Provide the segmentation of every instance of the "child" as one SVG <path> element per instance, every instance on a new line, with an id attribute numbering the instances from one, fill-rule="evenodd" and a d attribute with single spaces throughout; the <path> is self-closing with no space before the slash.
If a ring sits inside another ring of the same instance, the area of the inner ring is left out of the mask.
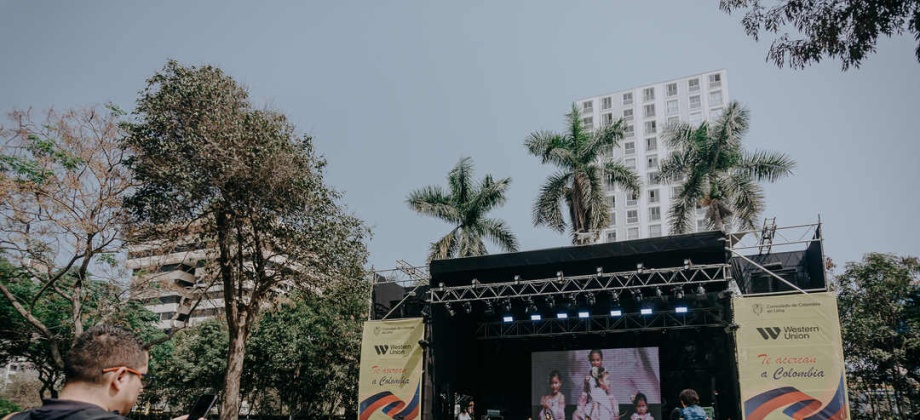
<path id="1" fill-rule="evenodd" d="M 538 420 L 565 420 L 565 396 L 561 392 L 562 384 L 561 373 L 557 370 L 553 370 L 549 375 L 548 383 L 550 390 L 550 394 L 546 395 L 541 398 L 541 404 L 542 408 L 539 414 Z"/>
<path id="2" fill-rule="evenodd" d="M 692 389 L 684 389 L 679 395 L 679 401 L 683 407 L 681 410 L 681 417 L 685 420 L 710 420 L 703 409 L 698 405 L 700 401 L 698 393 Z"/>
<path id="3" fill-rule="evenodd" d="M 611 393 L 609 373 L 603 368 L 603 355 L 600 349 L 590 350 L 588 358 L 591 365 L 590 374 L 585 377 L 584 389 L 578 403 L 578 409 L 575 415 L 575 420 L 613 420 L 618 418 L 618 403 Z"/>
<path id="4" fill-rule="evenodd" d="M 631 415 L 630 420 L 654 420 L 653 416 L 648 412 L 649 407 L 648 406 L 647 397 L 643 393 L 639 392 L 634 397 L 632 402 L 634 406 L 635 412 Z"/>

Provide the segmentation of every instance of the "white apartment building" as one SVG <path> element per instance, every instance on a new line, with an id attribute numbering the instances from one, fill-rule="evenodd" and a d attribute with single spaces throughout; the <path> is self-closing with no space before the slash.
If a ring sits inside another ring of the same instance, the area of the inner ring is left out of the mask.
<path id="1" fill-rule="evenodd" d="M 671 152 L 662 136 L 665 127 L 678 121 L 696 124 L 715 119 L 729 100 L 726 70 L 723 69 L 578 100 L 576 104 L 580 110 L 583 123 L 591 129 L 624 118 L 626 125 L 625 137 L 608 158 L 618 159 L 636 171 L 643 181 L 642 193 L 637 196 L 628 195 L 619 188 L 606 187 L 611 206 L 611 225 L 601 232 L 597 242 L 611 242 L 668 235 L 668 214 L 672 197 L 676 196 L 680 184 L 662 182 L 658 174 L 659 165 Z M 706 223 L 703 219 L 705 211 L 697 209 L 697 231 L 706 230 Z"/>

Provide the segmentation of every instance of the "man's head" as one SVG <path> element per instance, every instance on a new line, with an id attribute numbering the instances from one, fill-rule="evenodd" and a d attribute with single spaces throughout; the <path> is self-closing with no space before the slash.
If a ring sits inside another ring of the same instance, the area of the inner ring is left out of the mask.
<path id="1" fill-rule="evenodd" d="M 698 393 L 692 389 L 685 389 L 681 391 L 678 397 L 679 401 L 685 406 L 698 405 L 700 401 Z"/>
<path id="2" fill-rule="evenodd" d="M 94 399 L 104 404 L 104 408 L 127 414 L 135 403 L 141 391 L 148 367 L 148 354 L 140 340 L 130 332 L 119 328 L 103 325 L 88 329 L 79 337 L 65 360 L 65 369 L 66 385 L 93 390 Z"/>

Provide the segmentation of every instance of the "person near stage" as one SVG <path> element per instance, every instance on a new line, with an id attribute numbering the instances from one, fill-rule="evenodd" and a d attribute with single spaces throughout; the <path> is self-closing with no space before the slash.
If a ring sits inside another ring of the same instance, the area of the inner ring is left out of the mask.
<path id="1" fill-rule="evenodd" d="M 633 397 L 633 404 L 635 412 L 630 416 L 630 420 L 654 420 L 654 418 L 650 412 L 649 414 L 649 410 L 647 398 L 643 393 L 639 392 Z"/>
<path id="2" fill-rule="evenodd" d="M 457 417 L 457 420 L 471 420 L 475 418 L 474 413 L 475 403 L 471 400 L 461 412 Z"/>
<path id="3" fill-rule="evenodd" d="M 589 352 L 588 360 L 591 366 L 590 372 L 585 378 L 584 389 L 578 402 L 578 407 L 574 416 L 573 420 L 614 420 L 618 418 L 618 404 L 611 389 L 609 372 L 603 366 L 603 354 L 601 350 L 595 349 Z"/>
<path id="4" fill-rule="evenodd" d="M 700 400 L 697 392 L 692 389 L 684 389 L 678 396 L 680 402 L 683 408 L 681 410 L 681 417 L 685 420 L 710 420 L 703 409 L 699 405 Z"/>
<path id="5" fill-rule="evenodd" d="M 65 382 L 58 399 L 45 399 L 41 407 L 7 416 L 2 420 L 123 420 L 135 404 L 147 375 L 149 356 L 142 343 L 135 335 L 123 329 L 103 325 L 89 328 L 81 334 L 65 359 Z M 172 420 L 187 420 L 185 415 Z"/>
<path id="6" fill-rule="evenodd" d="M 565 420 L 565 395 L 561 393 L 562 383 L 561 373 L 557 370 L 554 370 L 549 374 L 548 383 L 551 392 L 541 398 L 541 409 L 538 420 Z"/>

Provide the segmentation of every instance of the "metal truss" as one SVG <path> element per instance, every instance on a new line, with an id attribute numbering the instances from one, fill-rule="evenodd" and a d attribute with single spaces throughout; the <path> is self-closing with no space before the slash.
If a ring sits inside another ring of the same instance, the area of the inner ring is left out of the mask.
<path id="1" fill-rule="evenodd" d="M 523 338 L 532 337 L 546 337 L 576 334 L 595 334 L 618 333 L 634 331 L 652 331 L 668 329 L 711 328 L 730 328 L 730 324 L 723 316 L 722 311 L 716 307 L 689 309 L 687 313 L 677 313 L 673 310 L 656 312 L 652 314 L 627 313 L 617 317 L 602 315 L 595 315 L 588 318 L 572 318 L 564 319 L 550 318 L 537 321 L 525 320 L 518 320 L 511 322 L 493 322 L 479 324 L 476 330 L 477 339 Z"/>
<path id="2" fill-rule="evenodd" d="M 431 289 L 427 302 L 433 304 L 438 304 L 525 297 L 608 291 L 613 292 L 652 287 L 674 287 L 688 285 L 702 285 L 730 281 L 730 264 L 693 265 L 688 263 L 686 266 L 654 269 L 639 269 L 632 271 L 609 273 L 600 272 L 592 275 L 568 276 L 561 275 L 557 277 L 532 280 L 518 280 L 502 283 L 480 283 L 474 279 L 471 285 L 447 287 L 440 285 Z"/>

